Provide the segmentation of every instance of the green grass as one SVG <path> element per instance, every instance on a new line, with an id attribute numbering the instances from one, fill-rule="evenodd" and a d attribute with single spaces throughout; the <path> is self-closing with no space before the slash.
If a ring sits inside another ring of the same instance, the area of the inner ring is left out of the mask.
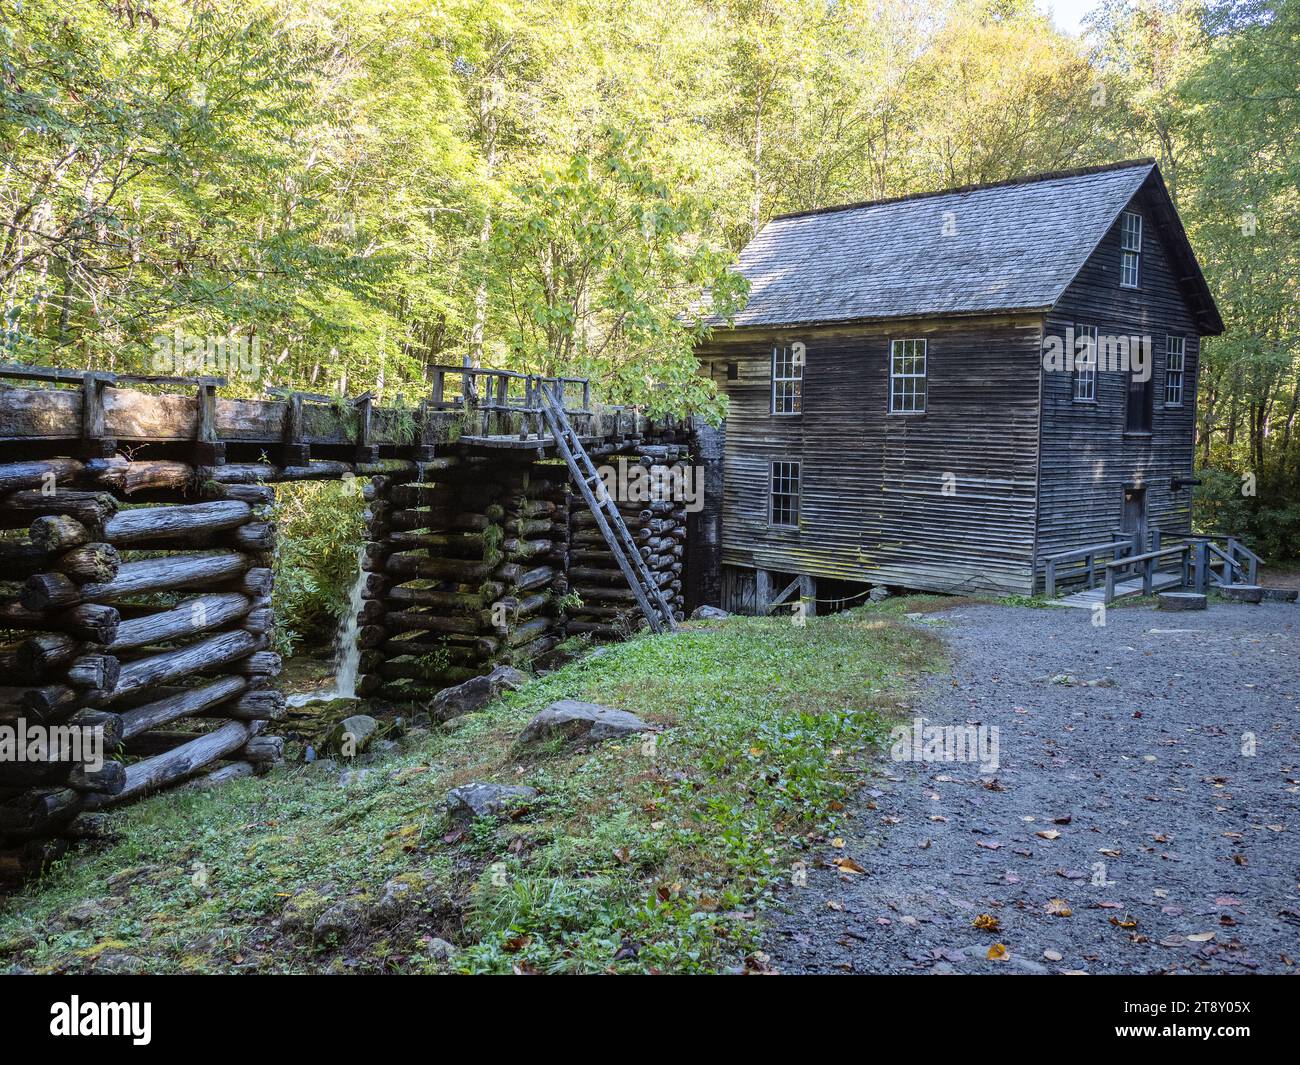
<path id="1" fill-rule="evenodd" d="M 884 735 L 920 675 L 942 661 L 936 637 L 897 619 L 906 601 L 890 601 L 888 609 L 871 607 L 797 626 L 788 619 L 730 619 L 609 647 L 508 695 L 454 731 L 412 732 L 400 751 L 369 764 L 367 778 L 346 788 L 320 769 L 292 768 L 204 793 L 170 792 L 125 809 L 113 817 L 118 840 L 102 850 L 77 852 L 10 902 L 0 919 L 0 953 L 24 969 L 78 971 L 121 962 L 150 971 L 429 971 L 444 966 L 430 957 L 430 937 L 450 939 L 461 948 L 450 967 L 467 972 L 715 971 L 741 965 L 756 947 L 764 913 L 800 852 L 834 831 L 849 796 L 871 774 Z M 547 749 L 512 757 L 511 739 L 535 712 L 563 696 L 588 699 L 632 710 L 663 729 L 654 740 L 604 744 L 587 753 Z M 542 794 L 521 816 L 456 837 L 437 805 L 450 787 L 472 779 L 530 784 Z M 418 886 L 418 904 L 402 919 L 371 927 L 343 943 L 313 944 L 309 917 L 338 899 L 378 899 L 385 882 L 400 875 Z M 279 927 L 286 907 L 308 913 L 306 929 Z M 85 899 L 109 900 L 90 915 L 66 912 Z"/>

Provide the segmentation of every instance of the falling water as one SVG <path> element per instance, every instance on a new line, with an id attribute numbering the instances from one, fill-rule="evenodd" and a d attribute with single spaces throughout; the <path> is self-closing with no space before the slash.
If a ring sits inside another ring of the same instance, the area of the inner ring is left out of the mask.
<path id="1" fill-rule="evenodd" d="M 356 685 L 360 656 L 357 638 L 367 574 L 361 567 L 364 549 L 358 551 L 357 575 L 350 592 L 348 609 L 342 617 L 334 638 L 334 684 L 332 688 L 291 695 L 287 701 L 289 706 L 298 707 L 317 702 L 357 698 Z"/>

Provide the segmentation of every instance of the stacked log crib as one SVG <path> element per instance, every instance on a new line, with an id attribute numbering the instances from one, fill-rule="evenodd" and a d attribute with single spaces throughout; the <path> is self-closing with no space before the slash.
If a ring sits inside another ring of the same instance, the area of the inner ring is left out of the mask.
<path id="1" fill-rule="evenodd" d="M 264 400 L 227 400 L 217 395 L 218 379 L 135 379 L 41 368 L 0 367 L 0 379 L 36 379 L 45 388 L 0 387 L 0 732 L 10 746 L 0 753 L 0 880 L 31 873 L 93 831 L 107 808 L 180 783 L 197 788 L 264 771 L 284 760 L 284 743 L 272 727 L 287 714 L 273 642 L 274 484 L 306 480 L 350 480 L 366 499 L 366 538 L 361 555 L 357 695 L 387 704 L 422 705 L 438 691 L 506 665 L 527 669 L 548 665 L 568 637 L 619 638 L 639 630 L 646 620 L 537 405 L 543 389 L 582 391 L 581 407 L 567 409 L 594 464 L 616 472 L 614 497 L 631 537 L 677 619 L 687 610 L 688 505 L 644 486 L 671 484 L 669 466 L 689 473 L 699 435 L 690 423 L 651 421 L 632 409 L 592 410 L 586 381 L 438 367 L 432 394 L 416 411 L 295 393 Z M 193 396 L 124 389 L 131 379 L 166 389 L 196 389 Z M 448 383 L 459 372 L 464 378 L 459 396 Z"/>
<path id="2" fill-rule="evenodd" d="M 277 762 L 282 745 L 263 730 L 284 714 L 284 696 L 268 687 L 280 668 L 279 656 L 270 651 L 273 527 L 265 518 L 272 489 L 258 485 L 226 485 L 204 480 L 202 470 L 171 460 L 136 462 L 116 456 L 105 459 L 49 459 L 0 465 L 3 582 L 0 598 L 0 628 L 12 635 L 1 651 L 7 686 L 0 690 L 0 723 L 10 726 L 15 748 L 0 763 L 0 869 L 10 872 L 49 857 L 76 817 L 203 774 L 221 780 L 262 770 Z"/>

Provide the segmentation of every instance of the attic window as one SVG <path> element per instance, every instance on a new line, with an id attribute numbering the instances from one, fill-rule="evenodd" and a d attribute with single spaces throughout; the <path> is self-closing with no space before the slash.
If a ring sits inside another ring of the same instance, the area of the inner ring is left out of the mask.
<path id="1" fill-rule="evenodd" d="M 1140 257 L 1142 245 L 1142 219 L 1139 214 L 1132 212 L 1124 212 L 1121 217 L 1121 249 L 1120 282 L 1122 288 L 1138 288 L 1140 275 Z"/>
<path id="2" fill-rule="evenodd" d="M 803 362 L 803 358 L 796 355 L 792 346 L 773 347 L 771 413 L 775 415 L 796 415 L 801 413 Z"/>
<path id="3" fill-rule="evenodd" d="M 926 409 L 927 386 L 926 371 L 926 340 L 922 339 L 892 340 L 890 366 L 890 413 L 924 413 Z"/>

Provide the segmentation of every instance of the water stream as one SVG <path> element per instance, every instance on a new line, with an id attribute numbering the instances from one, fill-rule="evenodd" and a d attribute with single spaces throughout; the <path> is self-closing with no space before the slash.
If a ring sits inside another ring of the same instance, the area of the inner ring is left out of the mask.
<path id="1" fill-rule="evenodd" d="M 313 703 L 344 699 L 356 699 L 356 684 L 360 658 L 360 649 L 357 642 L 359 615 L 363 605 L 363 595 L 368 574 L 361 568 L 364 546 L 358 550 L 357 565 L 357 577 L 351 589 L 348 608 L 341 618 L 334 640 L 334 684 L 331 688 L 293 694 L 288 697 L 287 702 L 290 707 L 300 707 Z"/>

